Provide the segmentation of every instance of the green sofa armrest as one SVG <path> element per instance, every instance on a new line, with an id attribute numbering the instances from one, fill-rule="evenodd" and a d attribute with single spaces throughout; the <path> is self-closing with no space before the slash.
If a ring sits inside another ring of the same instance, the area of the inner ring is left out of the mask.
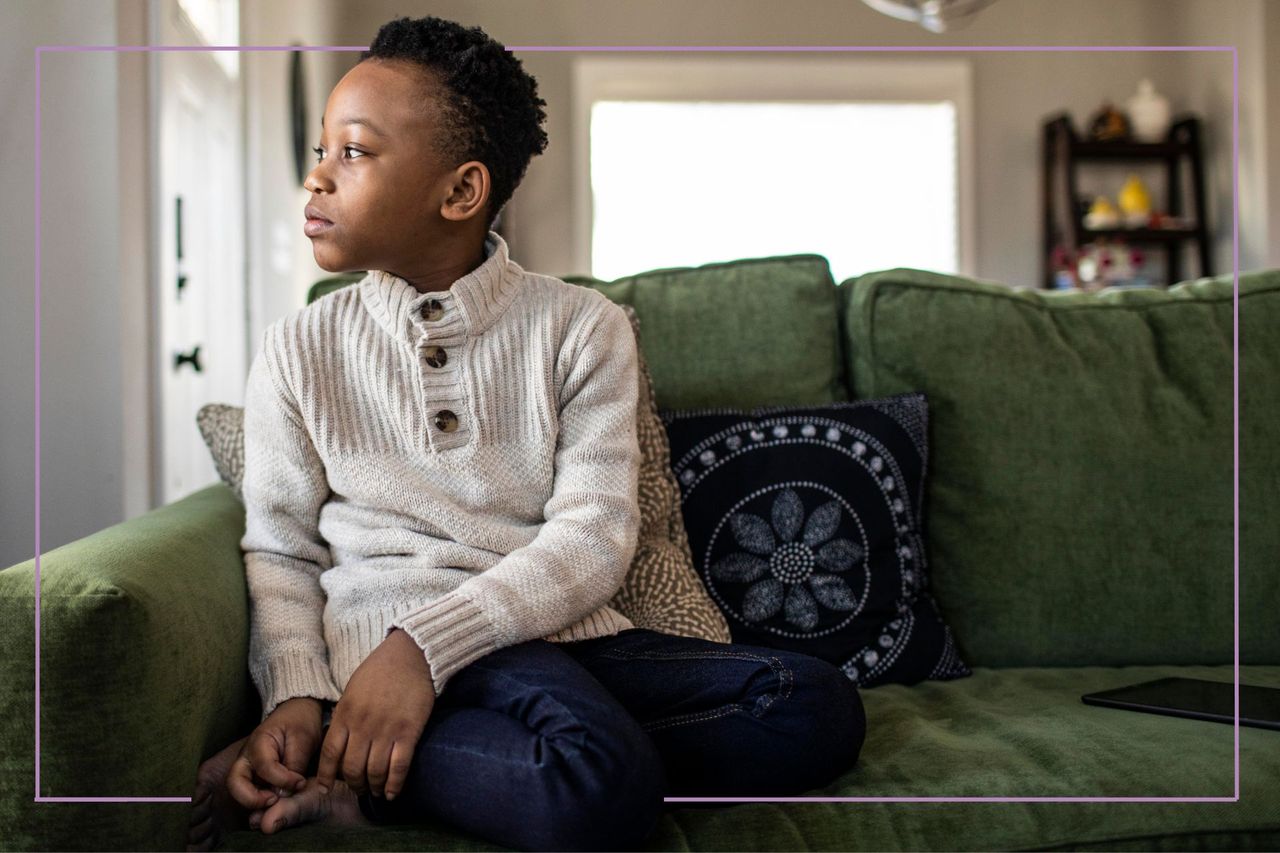
<path id="1" fill-rule="evenodd" d="M 244 510 L 230 489 L 221 483 L 51 551 L 40 557 L 40 794 L 44 797 L 99 797 L 188 798 L 201 760 L 254 728 L 259 715 L 259 699 L 247 672 L 248 612 L 240 539 L 244 530 Z M 190 805 L 186 802 L 35 802 L 35 559 L 0 571 L 0 631 L 3 717 L 0 752 L 4 757 L 3 795 L 0 799 L 0 835 L 9 849 L 184 849 Z"/>

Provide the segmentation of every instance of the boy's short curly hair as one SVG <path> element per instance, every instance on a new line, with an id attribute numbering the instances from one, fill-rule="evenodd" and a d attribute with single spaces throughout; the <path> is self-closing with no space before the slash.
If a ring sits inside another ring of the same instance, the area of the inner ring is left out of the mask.
<path id="1" fill-rule="evenodd" d="M 543 153 L 549 139 L 541 126 L 546 117 L 535 79 L 523 70 L 521 61 L 477 26 L 468 28 L 455 22 L 431 16 L 414 19 L 401 16 L 382 25 L 369 48 L 360 53 L 359 59 L 403 59 L 432 71 L 440 84 L 438 106 L 439 127 L 435 143 L 445 161 L 454 166 L 473 159 L 484 163 L 492 176 L 486 227 L 490 227 L 520 183 L 533 156 Z"/>

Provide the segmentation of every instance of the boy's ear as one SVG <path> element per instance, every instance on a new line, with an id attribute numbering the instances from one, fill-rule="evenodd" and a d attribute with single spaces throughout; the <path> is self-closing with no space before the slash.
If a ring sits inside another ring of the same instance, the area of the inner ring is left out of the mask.
<path id="1" fill-rule="evenodd" d="M 461 165 L 456 169 L 453 190 L 442 206 L 441 215 L 446 219 L 463 220 L 478 216 L 482 218 L 487 215 L 487 207 L 492 187 L 490 174 L 487 168 L 481 161 L 473 160 Z"/>

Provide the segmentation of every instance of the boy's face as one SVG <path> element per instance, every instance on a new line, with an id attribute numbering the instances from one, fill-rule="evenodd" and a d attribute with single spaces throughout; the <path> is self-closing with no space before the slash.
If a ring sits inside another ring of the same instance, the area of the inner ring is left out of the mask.
<path id="1" fill-rule="evenodd" d="M 405 61 L 370 60 L 358 63 L 332 90 L 325 109 L 317 160 L 303 185 L 312 193 L 308 209 L 334 224 L 319 231 L 308 228 L 316 263 L 328 272 L 384 269 L 411 280 L 428 278 L 437 271 L 464 267 L 458 276 L 475 267 L 477 246 L 482 260 L 490 181 L 487 167 L 475 159 L 461 164 L 443 163 L 434 143 L 440 130 L 436 120 L 435 80 Z M 349 119 L 364 119 L 368 124 L 348 123 Z"/>

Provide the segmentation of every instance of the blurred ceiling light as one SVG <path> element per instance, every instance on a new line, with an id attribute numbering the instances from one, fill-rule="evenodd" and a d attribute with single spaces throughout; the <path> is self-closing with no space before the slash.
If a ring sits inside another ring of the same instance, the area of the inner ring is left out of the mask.
<path id="1" fill-rule="evenodd" d="M 900 19 L 919 24 L 929 31 L 938 33 L 963 27 L 978 11 L 996 1 L 994 0 L 862 0 L 867 5 L 879 12 Z"/>

